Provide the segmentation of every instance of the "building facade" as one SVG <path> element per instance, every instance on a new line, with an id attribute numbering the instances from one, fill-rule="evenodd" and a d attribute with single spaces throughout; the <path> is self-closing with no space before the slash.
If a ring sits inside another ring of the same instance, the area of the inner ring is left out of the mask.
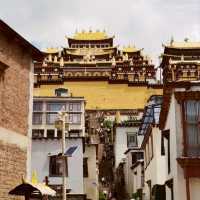
<path id="1" fill-rule="evenodd" d="M 146 101 L 153 94 L 162 94 L 162 87 L 156 79 L 156 70 L 154 66 L 148 58 L 142 55 L 142 49 L 131 46 L 121 49 L 114 45 L 114 37 L 110 37 L 104 32 L 94 32 L 91 31 L 87 32 L 76 33 L 72 38 L 67 37 L 68 46 L 61 49 L 56 49 L 52 48 L 48 49 L 44 52 L 45 58 L 42 62 L 36 62 L 34 67 L 35 79 L 35 83 L 34 96 L 53 96 L 55 88 L 60 87 L 67 88 L 73 96 L 84 96 L 85 100 L 87 101 L 86 110 L 111 110 L 115 111 L 119 109 L 123 110 L 134 109 L 143 109 Z M 126 96 L 126 101 L 124 101 L 124 96 Z M 139 95 L 135 95 L 136 92 Z"/>
<path id="2" fill-rule="evenodd" d="M 84 161 L 85 144 L 84 140 L 85 132 L 85 102 L 83 97 L 73 97 L 69 96 L 68 91 L 59 87 L 55 92 L 55 97 L 35 97 L 33 104 L 33 113 L 32 142 L 32 171 L 36 171 L 40 182 L 48 179 L 48 185 L 57 191 L 57 198 L 60 198 L 62 193 L 62 174 L 63 168 L 62 159 L 58 156 L 61 152 L 61 145 L 62 131 L 54 126 L 59 118 L 58 114 L 61 110 L 67 112 L 66 121 L 69 124 L 69 128 L 65 131 L 66 139 L 66 146 L 65 148 L 66 154 L 74 149 L 74 152 L 67 156 L 66 162 L 67 186 L 68 198 L 86 199 L 87 195 L 84 188 L 84 178 L 85 170 L 89 170 L 87 165 L 84 169 Z"/>
<path id="3" fill-rule="evenodd" d="M 199 68 L 200 70 L 200 43 L 187 41 L 183 42 L 177 42 L 171 41 L 171 44 L 165 46 L 161 67 L 163 68 L 164 88 L 163 103 L 160 118 L 160 127 L 165 143 L 166 160 L 167 164 L 166 189 L 166 199 L 169 200 L 173 199 L 190 200 L 195 200 L 199 199 L 200 176 L 199 171 L 199 157 L 200 153 L 199 138 L 200 131 L 199 122 L 199 104 L 200 100 L 199 95 L 200 87 L 199 83 L 200 75 Z"/>
<path id="4" fill-rule="evenodd" d="M 32 122 L 31 118 L 32 106 L 32 98 L 33 76 L 33 59 L 40 59 L 42 55 L 39 50 L 34 47 L 6 24 L 0 20 L 0 181 L 0 199 L 4 200 L 11 199 L 18 199 L 20 198 L 8 196 L 8 193 L 12 188 L 21 183 L 22 177 L 29 179 L 30 177 L 31 139 L 31 126 Z"/>

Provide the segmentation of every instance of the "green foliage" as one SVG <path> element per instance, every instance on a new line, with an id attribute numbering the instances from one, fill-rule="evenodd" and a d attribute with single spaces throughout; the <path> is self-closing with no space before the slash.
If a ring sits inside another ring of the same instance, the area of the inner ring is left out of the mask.
<path id="1" fill-rule="evenodd" d="M 104 120 L 103 125 L 103 127 L 108 128 L 110 128 L 110 130 L 113 126 L 113 122 L 110 120 Z"/>
<path id="2" fill-rule="evenodd" d="M 132 194 L 132 198 L 137 200 L 139 197 L 140 197 L 138 192 Z"/>
<path id="3" fill-rule="evenodd" d="M 104 194 L 102 194 L 104 193 L 100 191 L 99 194 L 99 200 L 105 200 L 106 198 Z"/>

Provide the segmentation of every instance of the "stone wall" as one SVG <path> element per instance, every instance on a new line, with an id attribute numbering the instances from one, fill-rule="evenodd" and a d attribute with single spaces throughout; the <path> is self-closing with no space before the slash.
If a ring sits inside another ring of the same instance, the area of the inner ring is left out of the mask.
<path id="1" fill-rule="evenodd" d="M 4 73 L 1 72 L 0 87 L 0 99 L 1 97 L 0 106 L 0 126 L 24 135 L 27 135 L 28 125 L 29 101 L 29 88 L 30 84 L 29 79 L 30 64 L 31 60 L 30 56 L 25 48 L 21 47 L 17 41 L 8 39 L 0 32 L 0 62 L 8 66 Z"/>
<path id="2" fill-rule="evenodd" d="M 15 33 L 8 34 L 8 33 L 0 30 L 0 200 L 18 200 L 23 198 L 15 197 L 8 195 L 9 191 L 18 185 L 22 182 L 22 176 L 26 177 L 27 167 L 27 161 L 28 137 L 28 130 L 30 90 L 30 75 L 31 59 L 29 50 L 23 46 L 22 47 L 22 42 L 19 38 L 15 37 Z"/>
<path id="3" fill-rule="evenodd" d="M 3 200 L 16 200 L 23 199 L 15 196 L 8 195 L 8 192 L 12 189 L 17 185 L 22 182 L 22 177 L 25 176 L 26 172 L 26 151 L 21 150 L 17 145 L 10 144 L 6 143 L 4 143 L 0 141 L 0 199 Z"/>

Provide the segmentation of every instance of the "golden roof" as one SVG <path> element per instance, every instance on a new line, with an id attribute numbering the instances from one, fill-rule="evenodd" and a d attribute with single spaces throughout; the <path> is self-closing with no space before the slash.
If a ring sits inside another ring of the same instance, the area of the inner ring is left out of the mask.
<path id="1" fill-rule="evenodd" d="M 59 49 L 58 48 L 54 48 L 50 47 L 52 48 L 48 48 L 43 52 L 51 54 L 56 53 L 60 52 L 59 51 Z"/>
<path id="2" fill-rule="evenodd" d="M 126 47 L 123 47 L 122 51 L 128 53 L 130 53 L 139 51 L 141 51 L 134 46 L 130 46 L 130 45 Z"/>
<path id="3" fill-rule="evenodd" d="M 167 47 L 174 48 L 182 48 L 180 49 L 189 48 L 200 48 L 200 42 L 192 42 L 188 41 L 178 42 L 172 41 L 170 44 L 166 45 Z"/>
<path id="4" fill-rule="evenodd" d="M 105 32 L 103 31 L 104 32 L 98 31 L 95 32 L 91 31 L 87 32 L 83 31 L 81 32 L 76 32 L 74 36 L 73 35 L 73 39 L 80 40 L 100 40 L 107 39 L 109 38 Z"/>

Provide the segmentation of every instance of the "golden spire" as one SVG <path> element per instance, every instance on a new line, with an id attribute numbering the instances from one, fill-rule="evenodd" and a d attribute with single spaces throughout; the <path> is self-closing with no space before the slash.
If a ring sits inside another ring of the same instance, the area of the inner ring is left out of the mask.
<path id="1" fill-rule="evenodd" d="M 63 67 L 64 65 L 64 60 L 62 56 L 60 59 L 60 66 Z"/>
<path id="2" fill-rule="evenodd" d="M 37 173 L 35 169 L 32 173 L 32 177 L 31 181 L 33 184 L 37 184 L 38 182 Z"/>
<path id="3" fill-rule="evenodd" d="M 116 113 L 115 120 L 116 118 L 116 122 L 118 125 L 121 121 L 120 111 L 117 111 Z"/>

